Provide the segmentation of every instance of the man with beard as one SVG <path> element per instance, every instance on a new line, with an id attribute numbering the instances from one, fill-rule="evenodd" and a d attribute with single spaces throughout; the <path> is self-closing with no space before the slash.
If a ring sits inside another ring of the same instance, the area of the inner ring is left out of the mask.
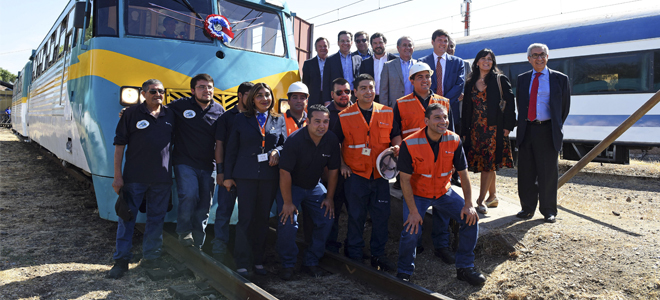
<path id="1" fill-rule="evenodd" d="M 183 245 L 201 248 L 204 243 L 206 226 L 215 184 L 213 177 L 216 139 L 215 140 L 216 121 L 224 112 L 224 108 L 220 104 L 213 102 L 214 84 L 212 77 L 207 74 L 198 74 L 192 78 L 190 84 L 193 97 L 181 98 L 171 103 L 167 106 L 174 111 L 176 117 L 173 157 L 174 170 L 177 186 L 179 206 L 176 231 L 179 236 L 179 242 Z"/>
<path id="2" fill-rule="evenodd" d="M 323 37 L 318 37 L 315 42 L 315 47 L 317 54 L 317 56 L 305 61 L 302 70 L 302 81 L 310 90 L 308 106 L 315 104 L 323 104 L 323 76 L 324 68 L 329 48 L 329 41 Z"/>
<path id="3" fill-rule="evenodd" d="M 385 49 L 387 41 L 386 37 L 381 33 L 376 33 L 371 36 L 370 41 L 373 51 L 373 55 L 363 61 L 360 67 L 360 74 L 366 73 L 372 76 L 375 80 L 375 86 L 376 96 L 374 100 L 375 101 L 380 103 L 379 99 L 380 91 L 381 72 L 385 63 L 397 58 L 397 56 L 391 53 L 386 53 Z"/>
<path id="4" fill-rule="evenodd" d="M 363 61 L 367 59 L 373 55 L 369 48 L 369 44 L 366 42 L 370 39 L 369 38 L 368 34 L 364 31 L 360 31 L 356 33 L 355 34 L 354 41 L 356 45 L 357 49 L 356 51 L 351 54 L 353 55 L 357 55 L 361 57 Z"/>

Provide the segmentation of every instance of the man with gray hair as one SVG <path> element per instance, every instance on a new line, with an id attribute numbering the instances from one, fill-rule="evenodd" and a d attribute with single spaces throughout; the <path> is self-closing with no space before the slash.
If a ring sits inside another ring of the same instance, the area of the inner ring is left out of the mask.
<path id="1" fill-rule="evenodd" d="M 380 74 L 379 101 L 382 104 L 391 107 L 396 103 L 396 100 L 413 92 L 413 86 L 409 79 L 409 70 L 417 61 L 411 57 L 414 51 L 414 46 L 412 38 L 408 36 L 403 36 L 397 40 L 397 49 L 399 53 L 399 58 L 394 59 L 385 63 Z"/>
<path id="2" fill-rule="evenodd" d="M 552 223 L 556 222 L 557 208 L 558 162 L 558 154 L 562 147 L 563 133 L 562 127 L 569 113 L 571 92 L 568 77 L 564 74 L 548 68 L 549 49 L 545 44 L 535 43 L 528 47 L 527 54 L 528 60 L 534 69 L 518 76 L 518 86 L 516 94 L 516 103 L 519 112 L 516 137 L 517 145 L 519 149 L 518 160 L 518 191 L 522 209 L 516 216 L 523 219 L 529 219 L 533 217 L 538 202 L 540 212 L 544 215 L 545 222 Z"/>

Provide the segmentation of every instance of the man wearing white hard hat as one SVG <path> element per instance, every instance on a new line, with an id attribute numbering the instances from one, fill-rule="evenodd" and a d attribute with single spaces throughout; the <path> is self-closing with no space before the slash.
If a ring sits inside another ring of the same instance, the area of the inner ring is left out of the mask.
<path id="1" fill-rule="evenodd" d="M 309 95 L 308 87 L 303 83 L 299 81 L 292 84 L 290 86 L 287 93 L 290 109 L 285 113 L 285 117 L 287 132 L 287 136 L 300 128 L 304 127 L 307 123 L 307 113 L 305 112 Z"/>
<path id="2" fill-rule="evenodd" d="M 403 215 L 404 227 L 401 233 L 397 271 L 397 277 L 408 282 L 415 268 L 416 246 L 422 233 L 421 229 L 424 212 L 431 206 L 437 209 L 446 219 L 452 218 L 460 223 L 460 239 L 455 261 L 458 279 L 465 281 L 472 285 L 479 285 L 485 282 L 486 278 L 474 268 L 474 251 L 478 235 L 478 216 L 471 198 L 471 187 L 467 170 L 467 164 L 459 136 L 447 129 L 449 124 L 447 107 L 439 102 L 428 105 L 424 115 L 425 127 L 406 138 L 400 147 L 397 167 L 400 173 L 402 190 L 406 205 L 403 206 Z M 450 182 L 452 171 L 455 168 L 463 181 L 462 190 L 465 198 L 454 192 Z"/>
<path id="3" fill-rule="evenodd" d="M 418 61 L 411 66 L 409 79 L 414 87 L 412 93 L 398 99 L 393 109 L 394 115 L 394 122 L 399 124 L 404 139 L 426 126 L 424 122 L 424 114 L 428 106 L 434 103 L 438 103 L 444 106 L 448 109 L 449 119 L 448 129 L 453 131 L 453 118 L 449 99 L 434 93 L 431 88 L 433 72 L 428 64 Z M 434 213 L 433 228 L 433 234 L 434 254 L 448 264 L 454 264 L 454 256 L 450 248 L 449 241 L 448 218 L 443 218 L 442 215 Z M 420 242 L 418 252 L 424 251 Z M 394 188 L 397 188 L 396 183 Z"/>

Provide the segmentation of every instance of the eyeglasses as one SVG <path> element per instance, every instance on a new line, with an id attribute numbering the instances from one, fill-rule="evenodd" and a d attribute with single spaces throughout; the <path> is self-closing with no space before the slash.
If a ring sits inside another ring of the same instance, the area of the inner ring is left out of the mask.
<path id="1" fill-rule="evenodd" d="M 349 90 L 336 90 L 335 93 L 337 96 L 341 96 L 345 94 L 348 95 L 350 95 L 351 91 Z"/>
<path id="2" fill-rule="evenodd" d="M 154 90 L 149 90 L 148 92 L 153 95 L 157 94 L 155 93 L 164 94 L 165 92 L 165 90 L 163 89 L 158 89 Z"/>
<path id="3" fill-rule="evenodd" d="M 533 59 L 544 58 L 548 57 L 547 56 L 547 55 L 548 54 L 544 53 L 537 54 L 536 53 L 529 56 Z"/>
<path id="4" fill-rule="evenodd" d="M 355 42 L 358 43 L 366 43 L 367 41 L 367 39 L 356 39 Z"/>

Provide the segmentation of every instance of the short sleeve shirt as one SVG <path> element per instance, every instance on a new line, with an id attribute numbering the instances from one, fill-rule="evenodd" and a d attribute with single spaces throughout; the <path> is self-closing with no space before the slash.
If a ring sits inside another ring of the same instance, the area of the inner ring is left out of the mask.
<path id="1" fill-rule="evenodd" d="M 327 166 L 329 170 L 335 170 L 339 168 L 341 163 L 339 142 L 335 134 L 329 131 L 324 134 L 317 146 L 311 138 L 306 126 L 290 135 L 284 144 L 279 163 L 280 169 L 287 171 L 292 175 L 292 184 L 305 189 L 312 189 L 319 181 L 325 167 Z"/>

